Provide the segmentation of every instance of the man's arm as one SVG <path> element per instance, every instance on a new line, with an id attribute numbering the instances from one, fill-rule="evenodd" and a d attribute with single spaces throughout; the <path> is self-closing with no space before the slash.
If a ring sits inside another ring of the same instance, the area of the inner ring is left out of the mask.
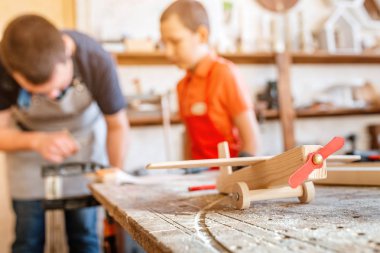
<path id="1" fill-rule="evenodd" d="M 0 150 L 8 152 L 12 151 L 29 150 L 33 150 L 36 145 L 36 135 L 39 133 L 33 132 L 21 132 L 17 130 L 10 127 L 11 117 L 11 113 L 10 109 L 0 111 Z"/>
<path id="2" fill-rule="evenodd" d="M 258 123 L 256 119 L 252 110 L 247 110 L 243 112 L 234 117 L 233 121 L 234 121 L 235 126 L 238 128 L 240 137 L 242 142 L 242 144 L 240 152 L 248 153 L 254 156 L 257 152 L 259 147 L 259 130 Z"/>
<path id="3" fill-rule="evenodd" d="M 123 109 L 112 115 L 105 115 L 105 118 L 107 126 L 107 149 L 109 160 L 110 165 L 118 168 L 123 169 L 124 162 L 129 142 L 129 124 L 127 116 L 125 109 Z"/>
<path id="4" fill-rule="evenodd" d="M 65 131 L 49 133 L 39 132 L 23 132 L 16 129 L 12 128 L 10 124 L 11 120 L 11 113 L 9 109 L 0 111 L 0 151 L 10 152 L 19 151 L 34 151 L 40 153 L 42 157 L 51 162 L 60 163 L 66 158 L 77 152 L 79 147 L 75 140 Z"/>

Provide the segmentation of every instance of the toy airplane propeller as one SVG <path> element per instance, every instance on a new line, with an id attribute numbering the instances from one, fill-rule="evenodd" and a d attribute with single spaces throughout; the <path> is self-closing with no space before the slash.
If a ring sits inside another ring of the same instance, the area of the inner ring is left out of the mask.
<path id="1" fill-rule="evenodd" d="M 331 162 L 351 162 L 356 160 L 360 160 L 360 156 L 331 155 L 343 147 L 344 143 L 344 139 L 340 137 L 335 137 L 326 146 L 312 145 L 305 145 L 297 147 L 276 156 L 272 156 L 241 158 L 229 158 L 228 142 L 219 143 L 218 147 L 219 159 L 194 160 L 174 162 L 166 162 L 146 165 L 147 169 L 191 168 L 198 167 L 220 167 L 220 172 L 216 182 L 216 189 L 221 193 L 232 195 L 232 201 L 236 208 L 241 209 L 248 208 L 251 201 L 282 198 L 298 197 L 301 203 L 307 203 L 313 200 L 315 193 L 313 181 L 327 177 L 326 166 L 326 161 Z M 233 172 L 231 166 L 246 166 L 243 168 Z"/>

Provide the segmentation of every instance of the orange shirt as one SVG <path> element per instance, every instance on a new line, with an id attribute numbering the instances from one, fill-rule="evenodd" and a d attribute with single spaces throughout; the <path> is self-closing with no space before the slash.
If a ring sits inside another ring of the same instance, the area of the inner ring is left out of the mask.
<path id="1" fill-rule="evenodd" d="M 177 87 L 177 92 L 179 103 L 180 114 L 182 118 L 192 115 L 192 106 L 197 103 L 205 102 L 206 94 L 206 88 L 208 87 L 208 99 L 209 106 L 208 111 L 210 118 L 219 132 L 224 136 L 228 142 L 232 143 L 234 139 L 233 134 L 236 129 L 233 124 L 233 118 L 239 114 L 247 110 L 252 109 L 252 101 L 246 88 L 237 75 L 236 68 L 234 64 L 220 57 L 210 54 L 201 61 L 193 72 L 188 71 L 185 77 L 179 83 Z"/>

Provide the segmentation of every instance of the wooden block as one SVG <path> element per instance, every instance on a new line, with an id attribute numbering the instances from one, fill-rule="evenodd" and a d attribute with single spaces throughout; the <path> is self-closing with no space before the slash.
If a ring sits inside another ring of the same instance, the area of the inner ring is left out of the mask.
<path id="1" fill-rule="evenodd" d="M 380 186 L 380 163 L 355 163 L 353 164 L 336 167 L 329 167 L 327 170 L 328 177 L 325 179 L 316 181 L 315 184 L 330 185 L 346 185 L 369 186 Z"/>
<path id="2" fill-rule="evenodd" d="M 218 144 L 218 157 L 221 158 L 230 158 L 230 154 L 228 144 L 228 142 L 222 142 Z M 232 172 L 232 167 L 231 165 L 228 165 L 224 166 L 220 166 L 220 173 L 223 174 L 230 175 Z"/>
<path id="3" fill-rule="evenodd" d="M 288 181 L 290 176 L 305 163 L 309 154 L 316 151 L 321 148 L 321 146 L 315 145 L 306 145 L 294 148 L 284 153 L 267 160 L 262 161 L 255 164 L 232 173 L 233 174 L 228 176 L 221 174 L 217 181 L 217 189 L 222 193 L 231 193 L 234 185 L 239 182 L 246 182 L 250 190 L 278 187 L 288 185 Z M 326 162 L 324 162 L 322 168 L 314 171 L 308 178 L 310 180 L 325 178 L 326 174 L 325 170 Z"/>

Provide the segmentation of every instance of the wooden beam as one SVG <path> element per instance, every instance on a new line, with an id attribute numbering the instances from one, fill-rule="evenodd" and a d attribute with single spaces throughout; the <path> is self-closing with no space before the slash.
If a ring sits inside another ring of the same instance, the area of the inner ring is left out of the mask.
<path id="1" fill-rule="evenodd" d="M 76 0 L 63 0 L 62 3 L 62 7 L 63 17 L 64 27 L 67 28 L 75 29 L 77 27 L 76 22 Z"/>
<path id="2" fill-rule="evenodd" d="M 293 64 L 380 64 L 380 55 L 374 54 L 357 54 L 347 55 L 331 54 L 320 52 L 315 54 L 295 53 L 290 55 Z M 123 53 L 117 53 L 114 55 L 119 65 L 140 65 L 171 64 L 162 52 L 152 52 L 142 53 L 127 52 Z M 272 53 L 263 53 L 245 54 L 240 53 L 236 54 L 219 54 L 223 57 L 237 64 L 276 64 L 276 56 Z"/>
<path id="3" fill-rule="evenodd" d="M 328 177 L 325 179 L 316 181 L 315 184 L 330 185 L 345 185 L 368 186 L 380 186 L 380 163 L 356 163 L 352 164 L 346 165 L 341 165 L 333 167 L 331 166 L 327 169 L 327 173 Z"/>
<path id="4" fill-rule="evenodd" d="M 328 65 L 335 64 L 380 64 L 380 56 L 377 54 L 372 54 L 368 53 L 364 54 L 331 54 L 324 52 L 318 52 L 313 54 L 299 53 L 292 53 L 292 63 L 295 64 L 325 64 L 323 65 L 330 64 Z"/>
<path id="5" fill-rule="evenodd" d="M 140 52 L 135 52 L 115 53 L 114 56 L 116 60 L 119 65 L 170 65 L 172 64 L 165 56 L 163 52 L 158 51 L 156 52 L 146 52 L 148 53 Z M 221 56 L 237 64 L 275 64 L 275 57 L 273 53 L 257 53 L 255 54 L 221 54 Z"/>
<path id="6" fill-rule="evenodd" d="M 290 54 L 286 52 L 287 53 L 281 53 L 276 55 L 276 62 L 278 70 L 278 78 L 277 85 L 279 104 L 279 112 L 283 136 L 284 146 L 284 150 L 288 150 L 295 147 L 294 123 L 295 117 L 295 111 L 293 107 L 291 90 L 290 81 L 290 76 L 291 58 Z"/>

